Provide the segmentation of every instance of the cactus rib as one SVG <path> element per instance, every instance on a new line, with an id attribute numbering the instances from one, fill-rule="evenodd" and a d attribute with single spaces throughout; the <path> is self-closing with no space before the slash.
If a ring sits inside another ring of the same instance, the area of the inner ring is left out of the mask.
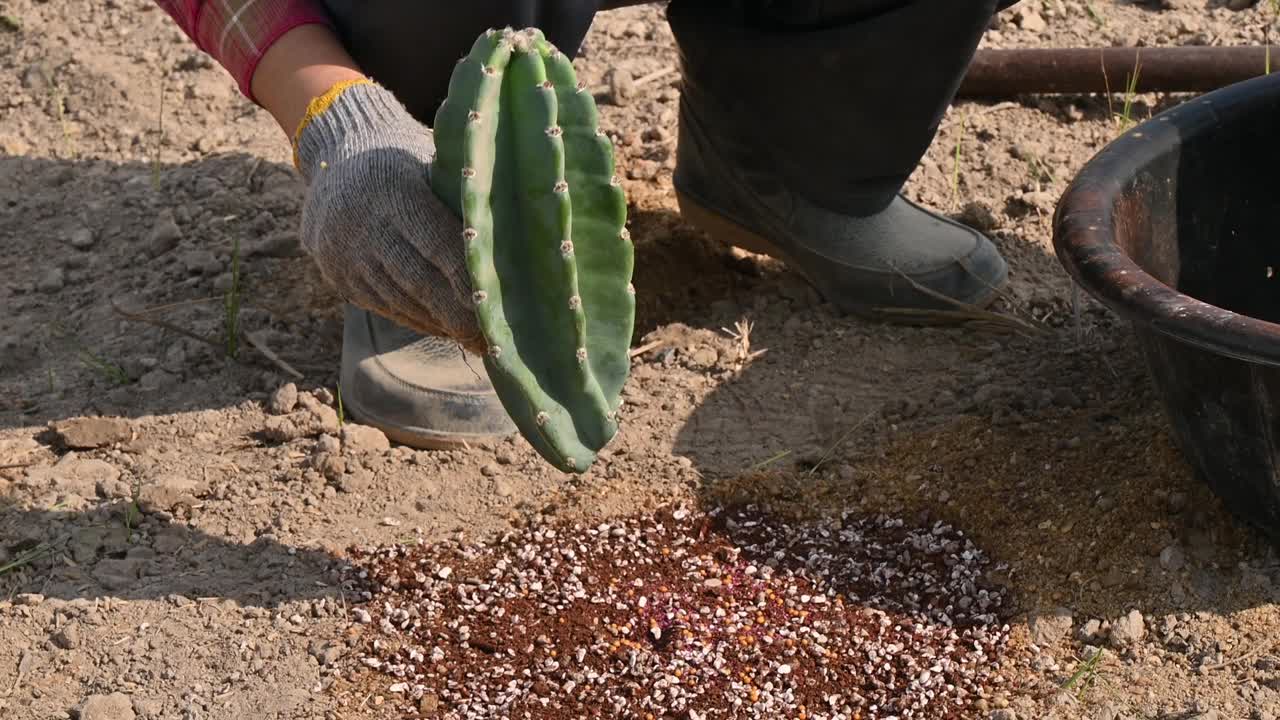
<path id="1" fill-rule="evenodd" d="M 612 148 L 598 130 L 594 100 L 579 93 L 571 64 L 535 29 L 518 31 L 486 31 L 454 70 L 447 98 L 434 119 L 437 155 L 431 171 L 433 190 L 461 216 L 478 323 L 490 349 L 483 360 L 496 391 L 521 433 L 545 459 L 566 472 L 583 472 L 617 432 L 616 412 L 629 368 L 628 350 L 633 329 L 634 301 L 630 288 L 633 258 L 625 230 L 626 200 L 612 178 Z"/>

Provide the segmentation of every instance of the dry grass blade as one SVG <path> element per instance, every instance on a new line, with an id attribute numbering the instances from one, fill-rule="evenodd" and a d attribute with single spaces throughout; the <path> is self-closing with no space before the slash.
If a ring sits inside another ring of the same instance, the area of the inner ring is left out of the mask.
<path id="1" fill-rule="evenodd" d="M 221 351 L 225 346 L 216 340 L 208 338 L 164 320 L 150 316 L 149 313 L 180 305 L 183 303 L 167 306 L 160 306 L 137 311 L 129 311 L 119 307 L 114 298 L 109 300 L 114 311 L 121 316 L 128 320 L 149 324 L 201 342 Z M 303 374 L 272 351 L 261 338 L 252 333 L 244 333 L 246 340 L 268 360 L 295 379 L 304 379 Z"/>
<path id="2" fill-rule="evenodd" d="M 52 554 L 55 550 L 54 546 L 48 543 L 41 543 L 33 548 L 20 554 L 15 558 L 9 562 L 0 566 L 0 576 L 1 576 L 30 564 L 48 555 Z"/>
<path id="3" fill-rule="evenodd" d="M 832 444 L 827 449 L 819 459 L 807 473 L 810 477 L 817 473 L 818 470 L 829 461 L 836 449 L 848 439 L 853 433 L 864 425 L 875 415 L 874 411 L 866 414 L 857 421 L 850 427 Z"/>
<path id="4" fill-rule="evenodd" d="M 674 65 L 668 65 L 658 70 L 635 79 L 634 84 L 637 88 L 663 78 L 674 73 L 678 72 L 678 67 Z"/>
<path id="5" fill-rule="evenodd" d="M 629 355 L 630 358 L 634 358 L 645 353 L 658 348 L 665 344 L 663 340 L 656 340 L 630 350 Z"/>
<path id="6" fill-rule="evenodd" d="M 738 362 L 743 363 L 753 360 L 769 351 L 766 347 L 752 352 L 750 337 L 754 324 L 745 318 L 735 322 L 733 330 L 721 327 L 721 331 L 738 342 L 737 355 Z"/>
<path id="7" fill-rule="evenodd" d="M 13 682 L 9 689 L 3 694 L 7 697 L 12 696 L 15 691 L 20 687 L 23 681 L 30 672 L 32 667 L 35 663 L 35 653 L 30 650 L 24 650 L 20 657 L 15 677 Z"/>
<path id="8" fill-rule="evenodd" d="M 208 338 L 164 320 L 147 315 L 145 311 L 127 311 L 120 307 L 112 297 L 109 301 L 115 313 L 128 320 L 150 324 L 209 345 L 221 351 L 222 346 L 218 341 Z"/>
<path id="9" fill-rule="evenodd" d="M 991 327 L 1016 330 L 1035 335 L 1042 335 L 1047 332 L 1045 328 L 1027 322 L 1012 316 L 994 312 L 954 299 L 920 284 L 899 269 L 894 268 L 897 273 L 918 291 L 940 301 L 954 306 L 956 310 L 934 310 L 899 308 L 875 308 L 875 312 L 904 319 L 917 318 L 922 321 L 970 322 Z"/>
<path id="10" fill-rule="evenodd" d="M 1201 672 L 1208 672 L 1226 668 L 1258 657 L 1274 649 L 1274 644 L 1263 644 L 1253 650 L 1236 657 L 1214 665 L 1204 666 L 1200 668 Z"/>
<path id="11" fill-rule="evenodd" d="M 221 296 L 211 296 L 209 297 L 192 299 L 148 307 L 130 312 L 138 316 L 151 315 L 175 309 L 214 302 L 221 302 L 224 298 Z"/>
<path id="12" fill-rule="evenodd" d="M 994 285 L 973 270 L 967 261 L 963 259 L 959 259 L 955 261 L 972 277 L 976 279 L 1000 297 L 1004 298 L 1015 311 L 1020 310 L 1015 298 L 1012 294 L 1008 292 L 1007 287 L 1001 287 Z M 1045 320 L 1038 320 L 1029 312 L 1023 310 L 1021 314 L 1033 325 L 1039 327 L 1043 326 Z"/>
<path id="13" fill-rule="evenodd" d="M 635 79 L 631 83 L 631 88 L 637 89 L 653 82 L 664 78 L 679 71 L 679 68 L 675 65 L 668 65 L 656 71 L 647 74 Z M 606 83 L 592 87 L 591 92 L 596 95 L 608 92 L 611 88 L 610 84 Z"/>
<path id="14" fill-rule="evenodd" d="M 297 380 L 303 379 L 304 375 L 272 351 L 265 341 L 258 333 L 251 332 L 244 334 L 245 339 L 261 354 L 287 374 Z"/>

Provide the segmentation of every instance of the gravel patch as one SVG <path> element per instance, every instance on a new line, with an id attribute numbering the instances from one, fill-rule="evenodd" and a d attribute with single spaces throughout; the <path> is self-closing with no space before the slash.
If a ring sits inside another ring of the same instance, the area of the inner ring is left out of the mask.
<path id="1" fill-rule="evenodd" d="M 982 580 L 991 563 L 962 533 L 944 524 L 912 528 L 893 518 L 845 516 L 822 524 L 792 524 L 748 508 L 705 513 L 675 508 L 598 525 L 533 525 L 487 542 L 449 542 L 357 550 L 352 553 L 368 588 L 352 616 L 381 628 L 358 661 L 387 677 L 387 690 L 409 715 L 445 718 L 572 718 L 605 715 L 622 718 L 970 718 L 1004 681 L 999 669 L 1009 636 L 1001 594 Z"/>

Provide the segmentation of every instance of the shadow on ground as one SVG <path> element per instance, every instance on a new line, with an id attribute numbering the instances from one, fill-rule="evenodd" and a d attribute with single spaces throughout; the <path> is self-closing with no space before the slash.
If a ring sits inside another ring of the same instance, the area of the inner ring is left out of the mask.
<path id="1" fill-rule="evenodd" d="M 81 415 L 145 416 L 230 407 L 265 394 L 300 371 L 299 386 L 336 386 L 341 347 L 341 304 L 299 245 L 296 231 L 304 190 L 291 167 L 236 152 L 176 166 L 0 156 L 0 242 L 9 254 L 0 272 L 0 301 L 7 309 L 0 318 L 0 427 L 38 427 L 52 420 Z M 637 258 L 641 332 L 676 321 L 714 301 L 741 276 L 722 272 L 730 258 L 684 232 L 642 245 Z M 241 339 L 231 360 L 226 319 L 236 316 L 241 337 L 252 332 L 281 363 Z M 632 221 L 640 229 L 671 225 L 663 213 L 638 212 Z M 228 313 L 226 302 L 232 287 L 239 313 Z"/>
<path id="2" fill-rule="evenodd" d="M 246 545 L 208 535 L 181 522 L 163 519 L 149 508 L 122 501 L 85 512 L 24 510 L 0 505 L 0 589 L 5 597 L 27 592 L 65 600 L 109 597 L 132 600 L 162 600 L 176 595 L 191 599 L 213 598 L 230 599 L 243 606 L 272 607 L 298 600 L 344 597 L 343 561 L 324 551 L 290 546 L 265 533 Z"/>

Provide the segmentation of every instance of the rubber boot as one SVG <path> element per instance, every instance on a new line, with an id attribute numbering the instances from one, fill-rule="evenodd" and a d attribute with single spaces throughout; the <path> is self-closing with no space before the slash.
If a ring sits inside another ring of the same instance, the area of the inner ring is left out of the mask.
<path id="1" fill-rule="evenodd" d="M 826 299 L 845 312 L 899 318 L 914 311 L 954 310 L 958 304 L 977 306 L 987 303 L 1007 277 L 1007 266 L 990 240 L 976 231 L 918 207 L 899 193 L 929 145 L 997 6 L 995 0 L 836 0 L 822 3 L 739 0 L 720 3 L 674 0 L 667 9 L 684 74 L 675 185 L 683 215 L 719 240 L 783 260 L 809 280 Z"/>
<path id="2" fill-rule="evenodd" d="M 348 305 L 345 310 L 341 372 L 344 407 L 356 420 L 382 429 L 392 440 L 418 448 L 452 448 L 517 432 L 493 389 L 481 360 L 460 350 L 455 343 L 443 339 L 419 335 L 378 316 Z M 418 120 L 430 127 L 439 104 L 444 100 L 456 60 L 465 55 L 479 34 L 490 27 L 538 25 L 565 53 L 575 53 L 599 4 L 594 0 L 563 0 L 549 3 L 536 0 L 478 0 L 466 3 L 412 2 L 405 0 L 325 0 L 343 42 L 364 72 L 392 91 Z"/>

